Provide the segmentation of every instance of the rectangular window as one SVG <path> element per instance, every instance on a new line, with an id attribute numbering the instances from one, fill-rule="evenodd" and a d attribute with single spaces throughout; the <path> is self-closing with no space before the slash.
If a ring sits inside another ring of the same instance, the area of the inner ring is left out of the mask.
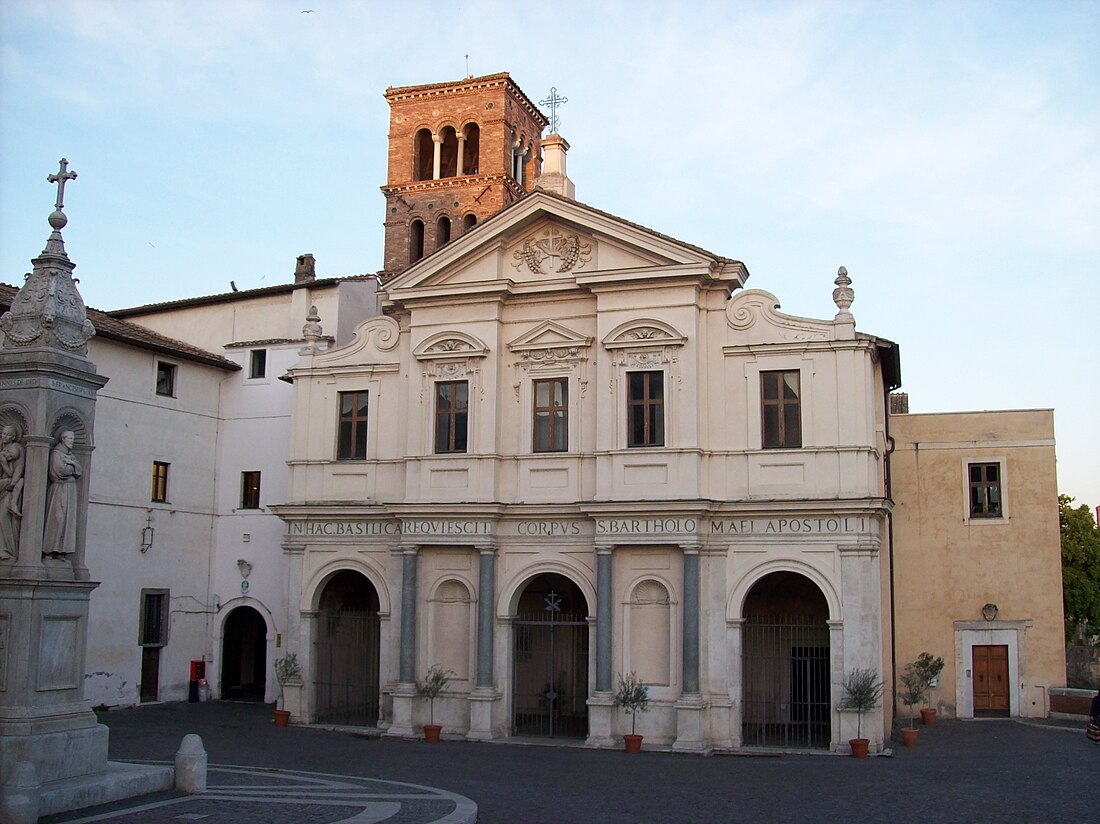
<path id="1" fill-rule="evenodd" d="M 800 401 L 800 374 L 798 370 L 761 372 L 762 422 L 762 448 L 798 448 L 802 447 Z"/>
<path id="2" fill-rule="evenodd" d="M 165 462 L 153 461 L 151 502 L 167 502 L 167 488 L 169 464 Z"/>
<path id="3" fill-rule="evenodd" d="M 971 518 L 1002 518 L 1001 473 L 1000 463 L 972 463 L 968 465 L 969 483 L 969 510 Z"/>
<path id="4" fill-rule="evenodd" d="M 627 372 L 628 390 L 628 447 L 664 446 L 664 421 L 663 372 L 657 371 Z"/>
<path id="5" fill-rule="evenodd" d="M 435 453 L 464 453 L 467 449 L 467 437 L 469 398 L 468 381 L 443 381 L 436 384 Z"/>
<path id="6" fill-rule="evenodd" d="M 156 394 L 162 396 L 171 397 L 175 397 L 176 371 L 176 366 L 172 364 L 159 361 L 157 363 L 156 386 Z"/>
<path id="7" fill-rule="evenodd" d="M 533 452 L 563 452 L 568 450 L 568 378 L 556 378 L 555 379 L 537 380 L 533 382 Z"/>
<path id="8" fill-rule="evenodd" d="M 163 589 L 142 589 L 141 594 L 141 611 L 139 631 L 139 644 L 143 646 L 165 646 L 168 641 L 169 615 L 169 590 Z"/>
<path id="9" fill-rule="evenodd" d="M 337 460 L 361 460 L 366 458 L 368 407 L 368 391 L 339 393 L 340 410 Z"/>
<path id="10" fill-rule="evenodd" d="M 249 379 L 257 379 L 266 377 L 266 359 L 267 351 L 263 348 L 250 351 Z"/>
<path id="11" fill-rule="evenodd" d="M 261 475 L 260 471 L 246 471 L 241 473 L 241 509 L 256 509 L 260 508 L 260 485 Z"/>

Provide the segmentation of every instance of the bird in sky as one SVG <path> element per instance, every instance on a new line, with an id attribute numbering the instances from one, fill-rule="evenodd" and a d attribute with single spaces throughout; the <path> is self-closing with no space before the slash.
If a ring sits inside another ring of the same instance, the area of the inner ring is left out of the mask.
<path id="1" fill-rule="evenodd" d="M 314 10 L 310 9 L 306 10 L 301 11 L 302 14 L 308 14 L 313 13 Z"/>

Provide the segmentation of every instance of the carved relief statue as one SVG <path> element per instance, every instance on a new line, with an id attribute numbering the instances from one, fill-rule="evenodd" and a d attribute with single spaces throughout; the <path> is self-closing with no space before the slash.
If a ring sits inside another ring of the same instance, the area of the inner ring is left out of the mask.
<path id="1" fill-rule="evenodd" d="M 78 507 L 78 480 L 82 473 L 81 464 L 70 454 L 75 437 L 73 432 L 66 430 L 61 433 L 59 441 L 51 452 L 49 463 L 49 485 L 46 501 L 46 517 L 42 556 L 61 558 L 74 554 L 76 550 L 76 542 Z"/>
<path id="2" fill-rule="evenodd" d="M 16 558 L 18 554 L 18 544 L 21 520 L 22 495 L 24 484 L 25 457 L 23 448 L 18 442 L 18 431 L 14 425 L 5 425 L 0 431 L 0 560 L 7 560 Z"/>

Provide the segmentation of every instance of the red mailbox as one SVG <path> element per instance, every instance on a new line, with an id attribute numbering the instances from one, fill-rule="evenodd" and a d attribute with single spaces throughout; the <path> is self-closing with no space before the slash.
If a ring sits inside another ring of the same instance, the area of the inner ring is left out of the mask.
<path id="1" fill-rule="evenodd" d="M 195 681 L 205 678 L 205 660 L 192 660 L 190 663 L 190 674 L 189 681 Z"/>

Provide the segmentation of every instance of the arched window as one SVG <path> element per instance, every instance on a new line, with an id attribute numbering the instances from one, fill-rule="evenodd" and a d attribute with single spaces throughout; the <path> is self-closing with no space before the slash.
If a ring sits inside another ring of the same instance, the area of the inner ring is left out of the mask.
<path id="1" fill-rule="evenodd" d="M 414 263 L 424 257 L 424 224 L 420 219 L 414 219 L 410 225 L 410 251 L 409 262 Z"/>
<path id="2" fill-rule="evenodd" d="M 643 683 L 658 685 L 668 685 L 670 681 L 671 664 L 670 657 L 671 652 L 670 601 L 668 590 L 659 581 L 647 580 L 636 585 L 631 598 L 629 609 L 630 631 L 630 665 Z"/>
<path id="3" fill-rule="evenodd" d="M 445 216 L 440 216 L 437 222 L 436 229 L 436 249 L 449 242 L 451 238 L 451 221 L 449 217 Z"/>
<path id="4" fill-rule="evenodd" d="M 479 173 L 479 146 L 480 130 L 478 124 L 470 123 L 465 126 L 464 131 L 465 138 L 463 152 L 463 175 L 475 175 Z"/>
<path id="5" fill-rule="evenodd" d="M 458 141 L 455 129 L 450 126 L 442 128 L 440 135 L 441 139 L 440 160 L 440 178 L 450 178 L 458 175 Z"/>
<path id="6" fill-rule="evenodd" d="M 473 228 L 477 223 L 477 216 L 471 213 L 463 217 L 463 231 L 466 232 Z"/>
<path id="7" fill-rule="evenodd" d="M 416 134 L 414 144 L 414 180 L 433 180 L 434 160 L 434 143 L 430 129 L 422 128 Z"/>

